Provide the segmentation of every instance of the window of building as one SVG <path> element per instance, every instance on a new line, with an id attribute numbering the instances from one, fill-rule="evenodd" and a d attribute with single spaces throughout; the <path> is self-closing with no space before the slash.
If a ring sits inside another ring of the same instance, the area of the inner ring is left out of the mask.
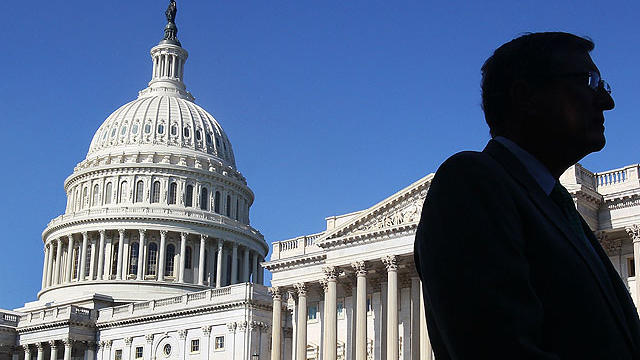
<path id="1" fill-rule="evenodd" d="M 117 130 L 115 127 L 112 129 L 111 136 L 111 137 L 115 137 Z"/>
<path id="2" fill-rule="evenodd" d="M 138 125 L 137 123 L 133 125 L 132 128 L 132 132 L 133 134 L 137 134 L 138 132 Z"/>
<path id="3" fill-rule="evenodd" d="M 99 204 L 99 188 L 98 184 L 95 184 L 93 188 L 93 191 L 92 206 L 98 206 Z"/>
<path id="4" fill-rule="evenodd" d="M 112 275 L 116 275 L 117 273 L 117 265 L 118 253 L 119 249 L 118 242 L 114 242 L 112 246 L 112 256 L 111 273 Z"/>
<path id="5" fill-rule="evenodd" d="M 177 135 L 177 127 L 176 125 L 172 125 L 171 130 L 171 135 L 173 135 L 173 136 Z"/>
<path id="6" fill-rule="evenodd" d="M 192 265 L 192 249 L 190 246 L 186 246 L 185 251 L 185 269 L 191 269 Z"/>
<path id="7" fill-rule="evenodd" d="M 143 347 L 141 346 L 139 346 L 135 348 L 135 358 L 138 359 L 143 358 Z"/>
<path id="8" fill-rule="evenodd" d="M 121 130 L 121 136 L 124 136 L 126 134 L 126 130 L 127 130 L 126 126 L 123 126 Z"/>
<path id="9" fill-rule="evenodd" d="M 151 242 L 148 247 L 147 266 L 147 274 L 145 275 L 156 275 L 157 255 L 157 249 L 158 251 L 157 245 L 155 242 Z"/>
<path id="10" fill-rule="evenodd" d="M 145 126 L 145 133 L 149 134 L 151 131 L 151 126 L 148 122 Z"/>
<path id="11" fill-rule="evenodd" d="M 158 203 L 160 198 L 160 182 L 158 181 L 154 181 L 152 188 L 152 195 L 151 202 L 154 203 Z"/>
<path id="12" fill-rule="evenodd" d="M 163 348 L 163 353 L 165 356 L 169 356 L 171 354 L 172 348 L 170 344 L 165 344 Z"/>
<path id="13" fill-rule="evenodd" d="M 73 261 L 72 274 L 74 279 L 77 279 L 79 276 L 79 268 L 80 248 L 78 247 L 74 247 L 73 252 Z"/>
<path id="14" fill-rule="evenodd" d="M 201 191 L 200 202 L 200 208 L 203 210 L 208 210 L 208 192 L 207 188 L 203 187 L 202 187 Z"/>
<path id="15" fill-rule="evenodd" d="M 91 254 L 92 256 L 91 251 L 92 247 L 88 245 L 86 253 L 85 262 L 84 276 L 87 277 L 89 276 L 90 272 Z"/>
<path id="16" fill-rule="evenodd" d="M 168 204 L 176 204 L 177 184 L 178 183 L 172 182 L 169 187 L 169 193 L 168 200 Z"/>
<path id="17" fill-rule="evenodd" d="M 201 140 L 202 136 L 201 137 L 201 132 L 198 128 L 198 130 L 196 130 L 196 138 L 197 140 Z"/>
<path id="18" fill-rule="evenodd" d="M 109 204 L 111 203 L 112 191 L 112 183 L 110 182 L 108 182 L 105 187 L 105 195 L 104 202 L 105 204 Z"/>
<path id="19" fill-rule="evenodd" d="M 231 198 L 228 194 L 226 200 L 226 216 L 230 216 L 231 214 Z"/>
<path id="20" fill-rule="evenodd" d="M 238 212 L 239 206 L 239 200 L 240 199 L 236 198 L 235 216 L 235 220 L 238 220 L 239 216 L 239 210 Z"/>
<path id="21" fill-rule="evenodd" d="M 219 138 L 216 137 L 215 139 L 216 141 L 216 147 L 219 148 L 220 148 L 220 142 Z"/>
<path id="22" fill-rule="evenodd" d="M 137 268 L 139 252 L 139 242 L 135 242 L 131 244 L 131 248 L 129 256 L 129 271 L 128 273 L 132 275 L 136 275 L 137 273 Z"/>
<path id="23" fill-rule="evenodd" d="M 338 299 L 336 305 L 337 312 L 337 316 L 339 319 L 343 319 L 345 318 L 344 299 Z"/>
<path id="24" fill-rule="evenodd" d="M 144 182 L 141 180 L 139 180 L 136 185 L 136 202 L 142 202 L 144 197 Z"/>
<path id="25" fill-rule="evenodd" d="M 120 197 L 119 202 L 122 203 L 127 201 L 128 185 L 126 181 L 123 181 L 120 186 Z"/>
<path id="26" fill-rule="evenodd" d="M 311 321 L 317 320 L 317 316 L 318 306 L 316 302 L 315 304 L 311 304 L 307 307 L 308 313 L 308 320 Z"/>
<path id="27" fill-rule="evenodd" d="M 188 138 L 189 136 L 190 138 L 190 131 L 189 127 L 184 127 L 183 132 L 184 137 Z"/>
<path id="28" fill-rule="evenodd" d="M 627 268 L 628 276 L 631 277 L 635 276 L 635 265 L 634 258 L 632 257 L 628 258 L 627 259 Z"/>
<path id="29" fill-rule="evenodd" d="M 214 203 L 214 212 L 219 214 L 220 212 L 220 192 L 218 191 L 215 192 Z"/>
<path id="30" fill-rule="evenodd" d="M 206 140 L 207 144 L 211 144 L 212 140 L 211 136 L 209 136 L 211 135 L 207 133 L 206 136 Z"/>
<path id="31" fill-rule="evenodd" d="M 188 207 L 192 207 L 193 205 L 193 186 L 191 185 L 187 185 L 186 189 L 185 200 L 185 206 Z"/>
<path id="32" fill-rule="evenodd" d="M 81 208 L 84 208 L 88 203 L 88 195 L 87 193 L 88 191 L 86 187 L 83 190 L 82 195 L 82 199 Z"/>
<path id="33" fill-rule="evenodd" d="M 199 352 L 199 339 L 192 339 L 191 342 L 191 353 L 195 353 Z"/>
<path id="34" fill-rule="evenodd" d="M 175 247 L 173 244 L 169 244 L 166 249 L 165 264 L 165 276 L 174 276 L 174 265 L 175 251 Z"/>
<path id="35" fill-rule="evenodd" d="M 117 349 L 116 351 L 115 349 L 114 360 L 122 360 L 122 349 Z"/>
<path id="36" fill-rule="evenodd" d="M 164 126 L 163 124 L 159 124 L 158 127 L 158 134 L 163 134 L 164 132 Z"/>
<path id="37" fill-rule="evenodd" d="M 367 295 L 367 296 L 366 304 L 367 312 L 371 314 L 373 311 L 372 303 L 372 299 L 371 295 Z"/>
<path id="38" fill-rule="evenodd" d="M 216 335 L 214 345 L 215 343 L 215 350 L 220 350 L 224 349 L 224 345 L 225 341 L 224 336 L 217 336 Z"/>

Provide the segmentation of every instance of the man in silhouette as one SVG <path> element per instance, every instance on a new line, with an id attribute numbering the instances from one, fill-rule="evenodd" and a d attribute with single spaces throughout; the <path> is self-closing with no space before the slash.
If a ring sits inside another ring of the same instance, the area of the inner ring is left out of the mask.
<path id="1" fill-rule="evenodd" d="M 451 157 L 440 166 L 430 186 L 415 240 L 415 261 L 422 281 L 429 335 L 437 359 L 640 359 L 640 320 L 628 291 L 589 228 L 575 209 L 572 197 L 557 181 L 565 170 L 589 153 L 601 150 L 605 144 L 603 111 L 614 108 L 609 88 L 589 54 L 594 45 L 592 41 L 566 33 L 534 33 L 522 36 L 499 47 L 482 67 L 482 105 L 492 138 L 482 152 L 462 152 Z"/>

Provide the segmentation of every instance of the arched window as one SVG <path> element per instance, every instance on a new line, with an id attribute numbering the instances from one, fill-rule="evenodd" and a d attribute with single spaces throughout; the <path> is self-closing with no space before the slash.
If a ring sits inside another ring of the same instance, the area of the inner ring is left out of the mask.
<path id="1" fill-rule="evenodd" d="M 151 242 L 148 247 L 147 265 L 147 269 L 146 274 L 149 275 L 156 275 L 157 256 L 158 250 L 157 246 L 155 242 Z"/>
<path id="2" fill-rule="evenodd" d="M 239 216 L 238 213 L 239 215 L 239 200 L 240 199 L 236 198 L 235 216 L 235 220 L 238 220 Z"/>
<path id="3" fill-rule="evenodd" d="M 117 241 L 114 241 L 112 245 L 112 258 L 111 271 L 111 275 L 116 275 L 117 273 L 117 268 L 119 245 Z"/>
<path id="4" fill-rule="evenodd" d="M 119 202 L 122 203 L 127 201 L 128 197 L 127 192 L 128 194 L 128 186 L 127 181 L 123 181 L 120 186 L 120 195 Z"/>
<path id="5" fill-rule="evenodd" d="M 220 212 L 220 192 L 218 191 L 215 192 L 214 203 L 214 212 L 219 214 Z"/>
<path id="6" fill-rule="evenodd" d="M 81 254 L 80 253 L 80 248 L 78 247 L 74 247 L 73 250 L 73 257 L 72 278 L 76 280 L 79 276 L 79 259 Z"/>
<path id="7" fill-rule="evenodd" d="M 165 263 L 165 267 L 164 272 L 165 276 L 174 276 L 174 266 L 175 250 L 175 246 L 172 244 L 168 244 L 166 250 Z"/>
<path id="8" fill-rule="evenodd" d="M 185 269 L 191 269 L 192 265 L 192 249 L 190 246 L 186 246 L 185 251 Z"/>
<path id="9" fill-rule="evenodd" d="M 231 214 L 231 199 L 230 195 L 227 195 L 226 202 L 226 216 L 230 216 Z"/>
<path id="10" fill-rule="evenodd" d="M 190 132 L 189 127 L 184 127 L 183 132 L 184 137 L 188 138 L 189 136 L 190 138 Z"/>
<path id="11" fill-rule="evenodd" d="M 87 277 L 90 275 L 91 255 L 91 246 L 89 246 L 88 245 L 86 254 L 85 263 L 84 276 Z"/>
<path id="12" fill-rule="evenodd" d="M 174 135 L 174 137 L 177 133 L 177 127 L 176 125 L 172 125 L 171 130 L 171 135 Z"/>
<path id="13" fill-rule="evenodd" d="M 109 204 L 111 203 L 112 193 L 112 183 L 110 182 L 108 182 L 105 187 L 105 195 L 104 202 L 105 204 Z"/>
<path id="14" fill-rule="evenodd" d="M 135 196 L 136 202 L 142 202 L 144 197 L 144 182 L 141 180 L 139 180 L 136 185 L 136 198 Z"/>
<path id="15" fill-rule="evenodd" d="M 73 199 L 72 207 L 72 211 L 76 211 L 78 208 L 77 203 L 78 199 L 78 195 L 79 191 L 77 187 L 74 192 Z"/>
<path id="16" fill-rule="evenodd" d="M 203 187 L 202 187 L 201 191 L 200 202 L 200 208 L 203 210 L 208 210 L 208 192 L 207 188 Z"/>
<path id="17" fill-rule="evenodd" d="M 99 188 L 98 184 L 95 184 L 93 188 L 93 191 L 92 206 L 98 206 L 99 204 Z"/>
<path id="18" fill-rule="evenodd" d="M 139 242 L 135 242 L 130 245 L 132 246 L 131 247 L 129 257 L 129 269 L 128 274 L 136 275 L 137 273 L 137 269 L 139 253 Z"/>
<path id="19" fill-rule="evenodd" d="M 168 204 L 176 204 L 177 184 L 178 183 L 172 182 L 169 187 L 168 202 Z"/>
<path id="20" fill-rule="evenodd" d="M 186 189 L 185 200 L 185 205 L 186 207 L 190 207 L 193 206 L 193 186 L 191 185 L 187 185 Z"/>
<path id="21" fill-rule="evenodd" d="M 84 187 L 83 190 L 82 195 L 82 199 L 81 208 L 84 208 L 88 203 L 88 196 L 87 191 L 88 193 L 87 187 Z"/>
<path id="22" fill-rule="evenodd" d="M 155 181 L 153 184 L 152 191 L 152 195 L 151 202 L 154 203 L 158 203 L 160 198 L 160 183 L 159 181 Z"/>

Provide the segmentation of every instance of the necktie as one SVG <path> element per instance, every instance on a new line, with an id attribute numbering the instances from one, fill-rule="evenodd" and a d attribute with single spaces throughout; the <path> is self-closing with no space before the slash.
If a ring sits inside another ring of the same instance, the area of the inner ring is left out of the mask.
<path id="1" fill-rule="evenodd" d="M 554 185 L 553 191 L 550 194 L 550 198 L 557 204 L 562 211 L 569 223 L 572 229 L 579 237 L 584 239 L 586 237 L 577 211 L 573 200 L 571 196 L 564 186 L 561 185 L 559 181 Z"/>

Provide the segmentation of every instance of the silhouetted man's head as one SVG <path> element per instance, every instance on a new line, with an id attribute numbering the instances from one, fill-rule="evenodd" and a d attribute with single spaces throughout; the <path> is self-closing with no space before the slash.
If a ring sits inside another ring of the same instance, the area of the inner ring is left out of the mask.
<path id="1" fill-rule="evenodd" d="M 591 152 L 601 150 L 605 143 L 603 110 L 612 109 L 614 105 L 606 83 L 600 80 L 600 73 L 588 54 L 594 47 L 593 41 L 567 33 L 551 32 L 527 34 L 511 41 L 498 48 L 482 67 L 482 102 L 486 120 L 492 136 L 500 135 L 510 138 L 545 162 L 545 160 L 558 162 L 558 166 L 569 166 Z"/>

